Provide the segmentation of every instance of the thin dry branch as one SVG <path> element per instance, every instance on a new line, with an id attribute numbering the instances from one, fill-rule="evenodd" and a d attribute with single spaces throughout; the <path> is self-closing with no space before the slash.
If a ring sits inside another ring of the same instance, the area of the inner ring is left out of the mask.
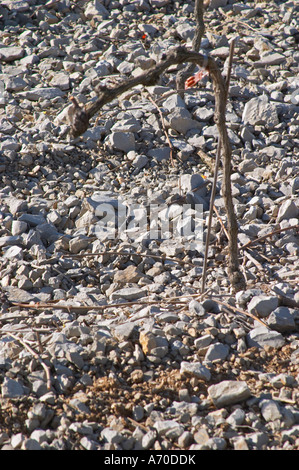
<path id="1" fill-rule="evenodd" d="M 165 122 L 162 111 L 161 110 L 157 104 L 152 98 L 149 94 L 148 97 L 149 99 L 156 108 L 158 111 L 160 116 L 163 129 L 165 135 L 169 145 L 170 151 L 170 160 L 173 167 L 173 146 L 168 134 L 165 124 Z"/>
<path id="2" fill-rule="evenodd" d="M 108 251 L 96 252 L 92 253 L 64 254 L 63 257 L 66 258 L 76 258 L 93 257 L 106 255 L 131 256 L 149 257 L 150 258 L 156 259 L 162 262 L 169 261 L 184 265 L 185 264 L 193 267 L 198 266 L 197 264 L 177 258 L 173 258 L 169 257 L 150 254 L 144 254 L 136 252 L 132 252 L 112 250 L 106 250 Z"/>
<path id="3" fill-rule="evenodd" d="M 251 240 L 245 244 L 241 246 L 239 248 L 243 250 L 252 245 L 260 242 L 276 234 L 278 234 L 285 231 L 294 229 L 295 230 L 299 230 L 299 224 L 295 224 L 297 225 L 294 225 L 287 227 L 276 229 L 265 235 L 253 240 Z"/>
<path id="4" fill-rule="evenodd" d="M 13 338 L 17 341 L 26 349 L 30 352 L 33 356 L 41 365 L 45 371 L 46 376 L 47 380 L 47 388 L 50 392 L 51 388 L 51 381 L 50 370 L 49 368 L 40 357 L 29 345 L 16 335 L 13 333 L 9 332 L 6 334 L 10 336 Z"/>

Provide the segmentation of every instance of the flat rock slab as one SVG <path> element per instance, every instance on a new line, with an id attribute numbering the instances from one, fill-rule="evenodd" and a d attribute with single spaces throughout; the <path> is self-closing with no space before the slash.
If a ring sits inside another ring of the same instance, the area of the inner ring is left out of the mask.
<path id="1" fill-rule="evenodd" d="M 35 296 L 24 290 L 16 287 L 12 287 L 10 286 L 6 288 L 5 289 L 5 290 L 7 294 L 8 300 L 12 302 L 23 303 L 31 302 L 32 301 L 36 301 L 37 299 Z"/>
<path id="2" fill-rule="evenodd" d="M 263 348 L 266 346 L 270 346 L 276 348 L 280 348 L 285 344 L 285 340 L 281 333 L 274 331 L 269 330 L 267 327 L 263 326 L 256 328 L 249 332 L 247 336 L 248 347 L 258 347 Z"/>
<path id="3" fill-rule="evenodd" d="M 245 381 L 238 381 L 226 380 L 219 383 L 220 384 L 211 385 L 208 390 L 209 397 L 211 398 L 215 406 L 221 407 L 238 403 L 247 399 L 252 395 Z"/>
<path id="4" fill-rule="evenodd" d="M 40 99 L 46 99 L 50 100 L 55 98 L 64 96 L 65 94 L 60 88 L 54 87 L 45 87 L 41 88 L 35 88 L 28 91 L 22 92 L 19 93 L 19 96 L 25 99 L 27 99 L 33 101 L 37 101 Z"/>
<path id="5" fill-rule="evenodd" d="M 10 47 L 8 47 L 0 48 L 0 60 L 7 62 L 11 62 L 22 58 L 24 54 L 24 49 L 20 47 L 14 46 Z"/>
<path id="6" fill-rule="evenodd" d="M 129 301 L 137 300 L 148 295 L 146 291 L 139 288 L 131 287 L 132 288 L 128 287 L 129 288 L 124 288 L 116 291 L 111 294 L 110 298 L 113 300 L 123 299 Z"/>

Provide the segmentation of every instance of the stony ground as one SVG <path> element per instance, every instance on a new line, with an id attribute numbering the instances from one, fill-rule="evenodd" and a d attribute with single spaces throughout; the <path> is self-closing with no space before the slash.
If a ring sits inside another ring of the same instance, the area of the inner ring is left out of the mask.
<path id="1" fill-rule="evenodd" d="M 299 185 L 298 134 L 299 91 L 298 68 L 298 6 L 295 1 L 244 2 L 213 0 L 205 13 L 206 30 L 200 52 L 212 54 L 225 72 L 231 38 L 237 39 L 227 113 L 227 123 L 233 151 L 232 187 L 239 228 L 240 263 L 248 288 L 233 295 L 226 274 L 227 245 L 220 170 L 209 251 L 206 291 L 201 294 L 204 247 L 185 234 L 181 211 L 189 203 L 189 214 L 196 216 L 196 204 L 202 204 L 205 237 L 218 134 L 213 121 L 214 99 L 212 86 L 208 76 L 184 94 L 184 101 L 175 91 L 176 66 L 166 72 L 156 87 L 136 87 L 103 108 L 82 138 L 71 139 L 65 119 L 72 94 L 82 105 L 96 98 L 96 86 L 115 82 L 148 69 L 157 62 L 164 52 L 181 44 L 190 47 L 194 32 L 193 2 L 163 0 L 77 1 L 3 0 L 0 5 L 0 261 L 1 276 L 0 333 L 0 445 L 2 449 L 198 450 L 203 449 L 299 449 L 299 335 L 298 252 Z M 125 225 L 118 224 L 115 236 L 111 238 L 112 224 L 103 224 L 103 207 L 110 207 L 114 216 L 126 211 Z M 150 237 L 152 229 L 161 229 L 158 237 Z M 169 234 L 162 225 L 169 217 Z M 152 217 L 142 224 L 144 213 Z"/>

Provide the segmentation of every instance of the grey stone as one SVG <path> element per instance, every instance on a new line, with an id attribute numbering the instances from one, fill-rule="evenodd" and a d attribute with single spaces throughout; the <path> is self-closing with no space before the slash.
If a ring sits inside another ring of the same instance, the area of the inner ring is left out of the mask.
<path id="1" fill-rule="evenodd" d="M 176 27 L 176 31 L 179 36 L 186 41 L 192 41 L 194 36 L 195 30 L 194 26 L 189 23 L 185 21 L 186 22 L 184 22 L 180 24 Z"/>
<path id="2" fill-rule="evenodd" d="M 23 433 L 17 433 L 11 437 L 10 441 L 12 448 L 16 450 L 16 449 L 20 449 L 22 445 L 26 438 Z"/>
<path id="3" fill-rule="evenodd" d="M 109 141 L 111 146 L 117 150 L 120 150 L 126 153 L 130 151 L 135 150 L 135 138 L 133 133 L 131 132 L 112 132 L 109 137 Z"/>
<path id="4" fill-rule="evenodd" d="M 4 250 L 3 258 L 8 259 L 12 259 L 19 260 L 23 259 L 23 250 L 21 247 L 17 246 L 11 246 Z"/>
<path id="5" fill-rule="evenodd" d="M 281 221 L 286 219 L 297 218 L 299 214 L 299 209 L 295 203 L 295 202 L 289 199 L 287 199 L 287 200 L 283 202 L 279 209 L 278 214 L 276 220 L 277 223 L 281 222 Z"/>
<path id="6" fill-rule="evenodd" d="M 206 312 L 204 308 L 202 305 L 200 305 L 202 304 L 194 299 L 192 300 L 191 300 L 188 306 L 190 313 L 198 315 L 200 317 L 205 316 Z"/>
<path id="7" fill-rule="evenodd" d="M 191 377 L 195 377 L 203 380 L 208 382 L 211 378 L 211 373 L 209 369 L 205 366 L 198 362 L 191 363 L 191 362 L 182 361 L 181 364 L 180 369 L 180 373 L 182 376 Z"/>
<path id="8" fill-rule="evenodd" d="M 99 17 L 104 20 L 108 18 L 109 16 L 109 12 L 99 0 L 93 0 L 95 1 L 89 3 L 86 8 L 85 7 L 84 13 L 87 19 L 92 19 L 95 17 Z"/>
<path id="9" fill-rule="evenodd" d="M 42 450 L 42 448 L 38 441 L 34 439 L 29 438 L 27 439 L 26 439 L 22 445 L 22 449 L 24 450 L 31 451 L 38 451 Z"/>
<path id="10" fill-rule="evenodd" d="M 219 342 L 218 343 L 212 344 L 209 347 L 206 353 L 204 360 L 206 362 L 215 362 L 224 361 L 227 357 L 229 353 L 229 346 L 226 345 Z"/>
<path id="11" fill-rule="evenodd" d="M 152 447 L 157 438 L 157 431 L 155 430 L 149 430 L 142 438 L 142 448 L 146 450 Z"/>
<path id="12" fill-rule="evenodd" d="M 277 111 L 276 107 L 269 101 L 267 95 L 263 95 L 252 99 L 246 103 L 243 113 L 242 117 L 242 121 L 245 125 L 247 124 L 256 125 L 260 124 L 261 125 L 272 126 L 272 127 L 276 126 L 279 122 Z"/>
<path id="13" fill-rule="evenodd" d="M 55 87 L 45 87 L 43 88 L 34 88 L 28 91 L 24 91 L 19 93 L 18 95 L 22 98 L 27 99 L 33 101 L 38 101 L 39 99 L 46 100 L 51 100 L 57 97 L 61 97 L 64 96 L 64 92 L 59 88 Z"/>
<path id="14" fill-rule="evenodd" d="M 185 192 L 196 191 L 196 194 L 203 197 L 206 195 L 206 186 L 204 178 L 199 174 L 185 174 L 180 177 L 180 181 L 181 189 Z"/>
<path id="15" fill-rule="evenodd" d="M 157 148 L 150 150 L 149 151 L 147 154 L 149 157 L 154 158 L 159 162 L 163 161 L 164 160 L 169 160 L 170 158 L 170 148 L 168 147 L 160 147 L 162 148 Z"/>
<path id="16" fill-rule="evenodd" d="M 13 46 L 9 46 L 11 47 L 1 47 L 0 50 L 0 60 L 7 62 L 11 62 L 22 58 L 24 54 L 24 49 L 21 47 Z"/>
<path id="17" fill-rule="evenodd" d="M 110 428 L 104 428 L 101 433 L 101 437 L 107 442 L 111 444 L 119 444 L 123 439 L 124 441 L 124 436 L 118 431 L 116 431 Z"/>
<path id="18" fill-rule="evenodd" d="M 259 405 L 261 410 L 261 413 L 266 422 L 273 421 L 274 421 L 278 419 L 283 419 L 283 415 L 277 402 L 273 400 L 269 399 L 266 399 L 261 401 Z"/>
<path id="19" fill-rule="evenodd" d="M 177 108 L 168 115 L 165 119 L 170 127 L 177 132 L 182 134 L 186 134 L 189 130 L 194 129 L 200 129 L 200 123 L 191 118 L 191 116 L 188 110 L 184 108 Z"/>
<path id="20" fill-rule="evenodd" d="M 254 296 L 251 300 L 248 305 L 248 312 L 254 314 L 255 314 L 261 317 L 266 317 L 278 307 L 278 297 L 274 296 L 261 295 L 257 296 Z"/>
<path id="21" fill-rule="evenodd" d="M 255 432 L 248 435 L 247 434 L 246 441 L 250 447 L 248 448 L 260 449 L 268 443 L 269 439 L 268 434 L 264 432 Z"/>
<path id="22" fill-rule="evenodd" d="M 214 339 L 214 338 L 212 335 L 208 334 L 201 336 L 200 337 L 195 339 L 194 344 L 194 346 L 198 349 L 207 348 L 211 343 Z"/>
<path id="23" fill-rule="evenodd" d="M 296 329 L 295 317 L 291 312 L 289 308 L 285 307 L 279 307 L 273 311 L 269 316 L 267 320 L 267 323 L 271 329 L 273 329 L 281 333 L 284 333 L 292 331 Z"/>
<path id="24" fill-rule="evenodd" d="M 243 409 L 239 408 L 238 408 L 230 414 L 230 415 L 226 420 L 230 425 L 235 426 L 239 426 L 243 424 L 245 417 L 245 412 Z"/>
<path id="25" fill-rule="evenodd" d="M 225 406 L 230 405 L 241 402 L 247 399 L 251 396 L 251 392 L 246 383 L 247 382 L 241 381 L 225 380 L 217 384 L 212 385 L 208 388 L 208 392 L 209 396 L 212 400 L 215 406 L 219 408 Z"/>
<path id="26" fill-rule="evenodd" d="M 267 329 L 269 328 L 262 326 L 253 329 L 247 334 L 246 339 L 249 347 L 258 347 L 263 348 L 266 346 L 270 346 L 276 348 L 280 348 L 285 344 L 285 340 L 281 333 Z"/>
<path id="27" fill-rule="evenodd" d="M 24 396 L 26 394 L 23 386 L 17 381 L 13 379 L 6 377 L 5 376 L 1 387 L 2 398 L 15 398 Z"/>
<path id="28" fill-rule="evenodd" d="M 212 9 L 218 9 L 220 7 L 226 6 L 228 2 L 228 0 L 211 0 L 209 3 L 209 8 Z"/>
<path id="29" fill-rule="evenodd" d="M 126 323 L 116 326 L 116 327 L 114 331 L 114 334 L 117 339 L 121 341 L 126 341 L 129 339 L 133 332 L 135 327 L 135 324 L 132 322 L 124 322 Z"/>
<path id="30" fill-rule="evenodd" d="M 278 65 L 282 64 L 286 61 L 286 57 L 282 54 L 274 52 L 270 52 L 270 53 L 263 54 L 261 58 L 258 60 L 254 62 L 254 67 L 258 68 L 259 67 L 267 67 L 273 65 Z"/>
<path id="31" fill-rule="evenodd" d="M 221 437 L 211 437 L 213 438 L 209 438 L 205 444 L 208 449 L 215 450 L 225 450 L 227 447 L 227 443 L 225 439 Z"/>
<path id="32" fill-rule="evenodd" d="M 90 238 L 86 236 L 81 235 L 71 239 L 69 242 L 69 250 L 70 252 L 75 254 L 78 253 L 82 250 L 86 249 L 90 244 Z"/>
<path id="33" fill-rule="evenodd" d="M 154 423 L 153 427 L 156 429 L 159 436 L 165 436 L 169 438 L 174 439 L 178 438 L 184 431 L 184 429 L 183 425 L 176 421 L 172 420 L 158 420 L 158 421 Z"/>
<path id="34" fill-rule="evenodd" d="M 127 287 L 119 290 L 117 290 L 110 295 L 111 300 L 123 299 L 129 301 L 131 301 L 139 299 L 146 296 L 147 294 L 148 293 L 144 290 L 140 288 L 131 287 Z"/>

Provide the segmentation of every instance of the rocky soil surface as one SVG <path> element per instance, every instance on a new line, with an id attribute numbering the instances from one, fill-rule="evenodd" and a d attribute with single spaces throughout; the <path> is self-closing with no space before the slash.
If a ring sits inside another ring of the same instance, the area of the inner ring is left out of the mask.
<path id="1" fill-rule="evenodd" d="M 129 0 L 76 1 L 4 0 L 0 2 L 0 364 L 0 449 L 120 450 L 299 449 L 299 242 L 298 235 L 299 201 L 298 125 L 299 121 L 298 36 L 298 4 L 294 1 L 256 1 L 212 0 L 205 12 L 205 32 L 200 51 L 216 58 L 225 74 L 230 40 L 235 37 L 236 45 L 227 112 L 227 124 L 233 152 L 232 188 L 239 227 L 240 263 L 247 285 L 244 291 L 233 294 L 226 275 L 227 259 L 226 217 L 221 190 L 222 171 L 220 167 L 208 259 L 206 292 L 201 295 L 204 247 L 183 230 L 187 221 L 180 216 L 186 206 L 193 218 L 199 203 L 203 206 L 203 234 L 205 238 L 218 135 L 213 119 L 215 96 L 208 76 L 181 97 L 175 90 L 176 66 L 166 72 L 155 87 L 136 87 L 104 107 L 81 138 L 70 139 L 66 117 L 72 95 L 83 105 L 97 97 L 95 89 L 141 73 L 155 64 L 171 47 L 190 46 L 195 30 L 194 2 L 163 0 Z"/>

